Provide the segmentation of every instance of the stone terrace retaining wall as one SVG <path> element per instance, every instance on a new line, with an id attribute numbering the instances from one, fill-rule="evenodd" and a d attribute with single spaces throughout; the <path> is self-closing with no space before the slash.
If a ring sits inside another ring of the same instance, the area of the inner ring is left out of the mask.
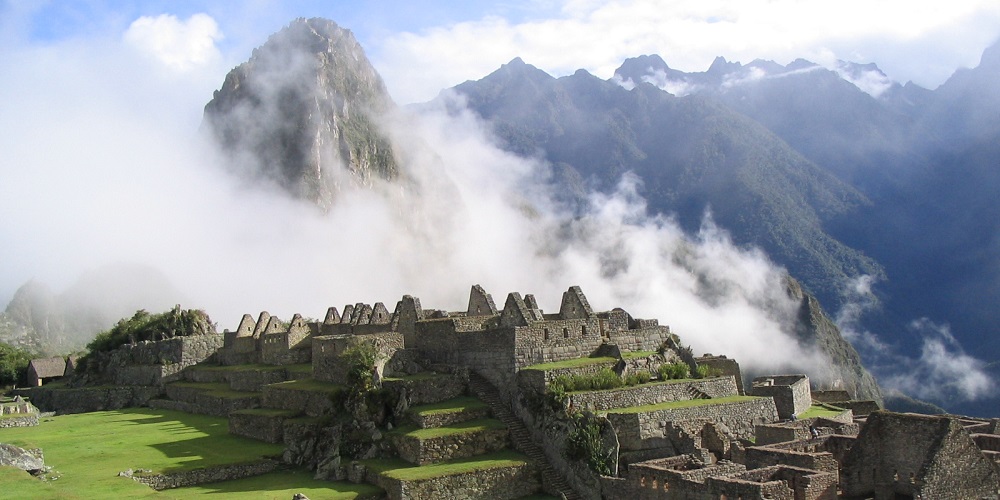
<path id="1" fill-rule="evenodd" d="M 622 449 L 629 450 L 643 449 L 643 440 L 651 438 L 663 438 L 667 422 L 696 419 L 711 419 L 727 426 L 738 438 L 747 439 L 753 438 L 755 424 L 777 421 L 777 411 L 772 398 L 756 398 L 748 400 L 691 407 L 656 410 L 644 413 L 608 413 L 607 417 L 614 425 Z"/>
<path id="2" fill-rule="evenodd" d="M 411 414 L 410 418 L 419 428 L 432 428 L 439 427 L 490 416 L 491 412 L 489 408 L 485 407 L 475 407 L 458 411 L 454 411 L 421 415 L 417 414 Z"/>
<path id="3" fill-rule="evenodd" d="M 162 394 L 161 387 L 125 386 L 121 387 L 97 387 L 72 389 L 64 388 L 50 389 L 43 387 L 16 391 L 21 395 L 29 398 L 33 404 L 43 411 L 52 411 L 61 414 L 80 413 L 120 409 L 128 407 L 143 406 L 151 399 Z"/>
<path id="4" fill-rule="evenodd" d="M 138 482 L 145 484 L 158 491 L 162 490 L 244 478 L 263 474 L 274 471 L 279 465 L 277 461 L 265 459 L 256 462 L 237 464 L 224 465 L 170 474 L 135 474 L 130 471 L 126 471 L 119 474 L 124 477 L 129 477 Z"/>
<path id="5" fill-rule="evenodd" d="M 331 413 L 335 407 L 330 395 L 336 390 L 332 388 L 328 391 L 320 390 L 300 389 L 282 384 L 264 386 L 262 402 L 263 407 L 302 412 L 310 416 L 318 416 Z"/>
<path id="6" fill-rule="evenodd" d="M 541 393 L 545 391 L 550 383 L 560 376 L 566 376 L 579 375 L 583 376 L 595 374 L 606 368 L 613 368 L 617 363 L 617 359 L 602 363 L 593 364 L 577 367 L 550 369 L 552 370 L 522 369 L 517 374 L 517 380 L 520 388 Z"/>
<path id="7" fill-rule="evenodd" d="M 6 416 L 0 417 L 0 428 L 26 427 L 38 425 L 39 414 L 37 413 L 18 416 Z"/>
<path id="8" fill-rule="evenodd" d="M 289 380 L 285 369 L 250 368 L 238 370 L 225 370 L 203 369 L 194 368 L 185 371 L 185 379 L 194 382 L 219 383 L 228 383 L 231 389 L 238 391 L 251 392 L 261 391 L 263 386 Z"/>
<path id="9" fill-rule="evenodd" d="M 111 353 L 107 371 L 117 385 L 155 385 L 180 378 L 179 373 L 185 368 L 206 360 L 224 346 L 224 334 L 210 334 L 175 338 L 153 342 L 149 341 L 120 347 Z"/>
<path id="10" fill-rule="evenodd" d="M 436 403 L 457 397 L 465 393 L 468 377 L 467 373 L 460 370 L 453 374 L 437 374 L 427 377 L 417 376 L 410 378 L 387 379 L 383 380 L 383 387 L 398 392 L 405 387 L 408 400 L 411 405 L 427 404 Z"/>
<path id="11" fill-rule="evenodd" d="M 712 398 L 718 398 L 736 395 L 738 391 L 734 377 L 730 376 L 699 380 L 674 381 L 607 390 L 587 392 L 575 392 L 570 394 L 573 407 L 590 409 L 592 411 L 602 411 L 614 409 L 650 405 L 664 402 L 688 400 L 693 399 L 689 393 L 692 387 L 697 390 L 705 393 Z"/>
<path id="12" fill-rule="evenodd" d="M 475 456 L 508 448 L 510 444 L 509 431 L 505 428 L 500 428 L 453 434 L 421 440 L 415 437 L 403 435 L 394 435 L 392 440 L 400 457 L 408 462 L 418 465 L 425 465 L 442 461 Z"/>
<path id="13" fill-rule="evenodd" d="M 527 464 L 520 466 L 500 468 L 414 481 L 404 481 L 383 477 L 377 478 L 377 484 L 385 490 L 390 500 L 412 499 L 449 498 L 473 500 L 503 500 L 524 497 L 538 492 L 541 488 L 540 475 L 534 466 Z"/>
<path id="14" fill-rule="evenodd" d="M 238 410 L 229 414 L 228 427 L 230 434 L 249 438 L 275 444 L 283 442 L 284 434 L 284 422 L 288 415 L 281 414 L 273 414 L 254 412 L 254 410 Z"/>

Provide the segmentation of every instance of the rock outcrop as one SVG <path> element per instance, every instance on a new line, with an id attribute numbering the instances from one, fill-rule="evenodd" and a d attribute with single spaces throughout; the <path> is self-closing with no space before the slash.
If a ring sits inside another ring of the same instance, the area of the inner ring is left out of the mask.
<path id="1" fill-rule="evenodd" d="M 203 128 L 207 129 L 230 158 L 232 167 L 240 175 L 270 180 L 293 195 L 310 201 L 325 209 L 332 204 L 337 192 L 347 183 L 370 185 L 376 178 L 391 179 L 398 175 L 397 161 L 389 139 L 379 128 L 379 118 L 394 105 L 381 78 L 368 60 L 352 33 L 329 20 L 300 18 L 269 38 L 265 44 L 254 51 L 251 59 L 232 70 L 205 109 Z"/>

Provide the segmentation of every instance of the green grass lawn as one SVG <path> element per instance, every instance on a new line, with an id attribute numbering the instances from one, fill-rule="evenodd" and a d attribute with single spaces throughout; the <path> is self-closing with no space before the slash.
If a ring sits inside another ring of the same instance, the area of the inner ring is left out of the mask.
<path id="1" fill-rule="evenodd" d="M 578 358 L 560 361 L 533 365 L 522 368 L 522 370 L 535 370 L 546 371 L 565 368 L 575 368 L 593 365 L 606 364 L 612 365 L 618 361 L 615 357 L 586 357 L 584 358 Z"/>
<path id="2" fill-rule="evenodd" d="M 698 399 L 679 401 L 667 402 L 650 405 L 622 408 L 607 411 L 606 413 L 628 414 L 633 413 L 643 413 L 661 410 L 686 408 L 709 405 L 751 401 L 763 398 L 751 396 L 730 396 L 730 397 L 706 399 Z"/>
<path id="3" fill-rule="evenodd" d="M 23 447 L 42 448 L 46 464 L 53 467 L 60 478 L 44 483 L 29 477 L 30 481 L 16 480 L 9 485 L 4 481 L 3 494 L 4 498 L 136 498 L 154 495 L 153 490 L 130 479 L 118 477 L 118 472 L 128 469 L 146 468 L 156 472 L 172 472 L 223 464 L 245 462 L 280 454 L 284 446 L 228 435 L 227 419 L 165 410 L 129 409 L 125 410 L 68 415 L 44 418 L 38 427 L 0 429 L 0 441 Z"/>
<path id="4" fill-rule="evenodd" d="M 416 466 L 401 460 L 389 460 L 365 461 L 366 465 L 386 476 L 394 479 L 411 481 L 503 467 L 518 466 L 528 463 L 528 457 L 512 451 L 506 450 L 473 457 L 455 460 L 430 465 Z"/>
<path id="5" fill-rule="evenodd" d="M 485 408 L 488 406 L 477 398 L 469 396 L 463 396 L 441 402 L 430 404 L 414 406 L 409 409 L 412 414 L 423 416 L 458 412 Z"/>
<path id="6" fill-rule="evenodd" d="M 411 437 L 421 440 L 430 439 L 443 436 L 468 433 L 494 429 L 506 429 L 505 425 L 498 420 L 490 418 L 482 418 L 440 427 L 428 428 L 417 428 L 414 426 L 406 426 L 395 429 L 392 433 L 405 435 Z"/>
<path id="7" fill-rule="evenodd" d="M 344 386 L 328 382 L 320 381 L 310 378 L 292 380 L 268 385 L 267 388 L 286 390 L 294 390 L 316 392 L 321 392 L 332 393 L 344 389 Z"/>
<path id="8" fill-rule="evenodd" d="M 387 377 L 383 378 L 383 382 L 400 381 L 419 381 L 428 380 L 444 376 L 446 376 L 435 372 L 422 372 L 411 375 L 405 375 L 394 377 Z"/>
<path id="9" fill-rule="evenodd" d="M 799 419 L 805 419 L 818 417 L 827 418 L 832 418 L 840 415 L 846 411 L 845 409 L 826 404 L 813 404 L 808 410 L 796 416 Z"/>

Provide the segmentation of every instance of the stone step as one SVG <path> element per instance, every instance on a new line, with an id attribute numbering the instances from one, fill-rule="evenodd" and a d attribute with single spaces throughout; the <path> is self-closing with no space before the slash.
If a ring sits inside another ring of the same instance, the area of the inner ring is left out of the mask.
<path id="1" fill-rule="evenodd" d="M 300 412 L 309 416 L 318 416 L 330 413 L 334 410 L 334 398 L 345 390 L 344 386 L 308 378 L 304 378 L 263 386 L 262 406 L 266 408 L 285 410 Z"/>
<path id="2" fill-rule="evenodd" d="M 540 467 L 543 479 L 543 484 L 550 493 L 555 493 L 569 500 L 582 499 L 572 488 L 562 475 L 553 468 L 542 450 L 522 421 L 514 415 L 510 408 L 502 401 L 497 390 L 491 383 L 481 376 L 473 372 L 469 378 L 469 387 L 476 395 L 490 406 L 496 418 L 507 425 L 516 449 L 529 457 Z"/>
<path id="3" fill-rule="evenodd" d="M 438 403 L 410 407 L 407 413 L 411 422 L 421 428 L 430 428 L 450 425 L 491 416 L 492 414 L 489 406 L 479 399 L 469 396 L 463 396 Z"/>
<path id="4" fill-rule="evenodd" d="M 188 412 L 225 417 L 232 411 L 243 409 L 256 408 L 260 406 L 260 393 L 252 392 L 235 391 L 229 388 L 227 384 L 213 383 L 174 382 L 164 387 L 167 397 L 175 402 L 186 403 L 186 405 L 174 405 L 176 409 L 187 408 L 183 410 Z"/>
<path id="5" fill-rule="evenodd" d="M 482 418 L 440 427 L 426 428 L 403 427 L 393 431 L 389 435 L 400 457 L 408 462 L 417 465 L 424 465 L 462 458 L 468 458 L 509 448 L 510 444 L 509 429 L 499 420 L 488 418 Z"/>
<path id="6" fill-rule="evenodd" d="M 284 423 L 287 419 L 296 417 L 298 413 L 293 411 L 257 408 L 253 409 L 239 410 L 231 412 L 228 419 L 229 423 L 228 429 L 230 434 L 249 438 L 271 443 L 282 443 L 284 438 Z"/>
<path id="7" fill-rule="evenodd" d="M 506 450 L 470 458 L 446 461 L 437 464 L 420 466 L 386 467 L 376 471 L 369 470 L 364 474 L 369 481 L 384 489 L 388 498 L 392 500 L 407 498 L 431 498 L 498 499 L 503 500 L 520 498 L 537 493 L 541 487 L 537 466 L 527 456 Z"/>

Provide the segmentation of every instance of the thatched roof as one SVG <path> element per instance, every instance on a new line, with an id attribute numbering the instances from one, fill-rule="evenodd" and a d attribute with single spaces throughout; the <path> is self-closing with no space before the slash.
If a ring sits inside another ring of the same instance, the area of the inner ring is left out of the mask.
<path id="1" fill-rule="evenodd" d="M 60 357 L 54 357 L 52 358 L 44 358 L 31 360 L 29 364 L 29 370 L 33 370 L 38 378 L 58 377 L 63 376 L 66 368 L 66 362 L 64 358 Z"/>

